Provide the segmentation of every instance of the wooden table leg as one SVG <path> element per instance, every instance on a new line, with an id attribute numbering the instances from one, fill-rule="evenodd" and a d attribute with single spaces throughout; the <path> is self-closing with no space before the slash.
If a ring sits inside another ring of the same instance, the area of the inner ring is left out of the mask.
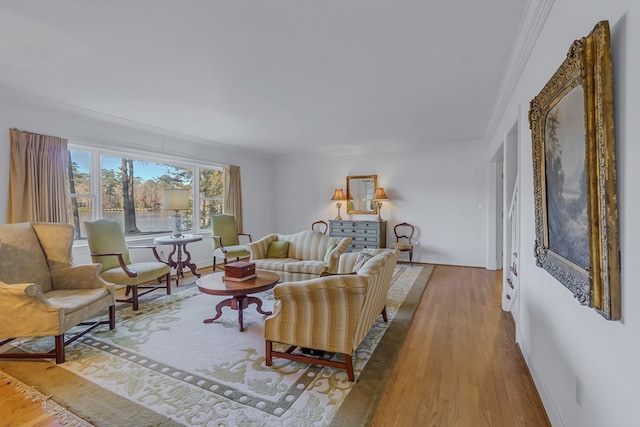
<path id="1" fill-rule="evenodd" d="M 227 299 L 218 303 L 215 308 L 216 312 L 216 315 L 212 318 L 206 319 L 202 322 L 205 323 L 211 323 L 221 317 L 222 313 L 222 308 L 226 306 L 227 307 L 232 307 L 232 299 Z"/>
<path id="2" fill-rule="evenodd" d="M 190 269 L 191 273 L 197 277 L 201 277 L 201 274 L 197 272 L 197 266 L 193 263 L 191 263 L 191 255 L 189 251 L 187 249 L 185 243 L 184 248 L 184 252 L 187 256 L 185 261 L 184 262 L 184 266 L 188 267 Z"/>
<path id="3" fill-rule="evenodd" d="M 238 320 L 240 332 L 244 332 L 243 315 L 243 310 L 248 307 L 249 304 L 256 304 L 257 306 L 256 310 L 261 314 L 267 315 L 271 315 L 272 311 L 264 311 L 262 308 L 262 300 L 259 298 L 245 295 L 241 295 L 226 299 L 218 303 L 215 308 L 216 310 L 216 314 L 213 318 L 205 319 L 202 323 L 211 323 L 221 317 L 223 307 L 227 307 L 238 311 Z"/>
<path id="4" fill-rule="evenodd" d="M 248 302 L 247 305 L 253 303 L 257 305 L 257 306 L 256 310 L 261 314 L 267 315 L 271 315 L 273 313 L 270 311 L 263 311 L 262 308 L 262 301 L 261 299 L 256 297 L 250 296 L 251 297 L 247 297 Z"/>

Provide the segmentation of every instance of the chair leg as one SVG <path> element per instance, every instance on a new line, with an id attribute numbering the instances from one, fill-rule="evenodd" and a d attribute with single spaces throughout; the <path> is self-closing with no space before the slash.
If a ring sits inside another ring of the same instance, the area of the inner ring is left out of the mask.
<path id="1" fill-rule="evenodd" d="M 388 322 L 387 312 L 386 305 L 385 305 L 382 310 L 381 313 L 384 322 Z"/>
<path id="2" fill-rule="evenodd" d="M 213 260 L 213 266 L 212 271 L 215 272 L 216 270 L 216 258 L 214 255 Z"/>
<path id="3" fill-rule="evenodd" d="M 167 295 L 171 295 L 171 282 L 170 284 L 171 277 L 169 272 L 166 276 L 166 293 Z"/>
<path id="4" fill-rule="evenodd" d="M 266 341 L 265 361 L 266 366 L 271 366 L 272 364 L 272 342 L 267 340 Z"/>
<path id="5" fill-rule="evenodd" d="M 55 336 L 55 358 L 56 364 L 64 363 L 65 361 L 65 345 L 64 334 L 60 334 Z"/>
<path id="6" fill-rule="evenodd" d="M 138 310 L 138 288 L 135 284 L 134 286 L 131 286 L 132 290 L 132 297 L 133 311 Z"/>
<path id="7" fill-rule="evenodd" d="M 411 249 L 409 250 L 410 266 L 412 266 L 412 259 L 413 253 L 413 249 Z"/>
<path id="8" fill-rule="evenodd" d="M 116 319 L 115 312 L 116 314 L 115 304 L 109 307 L 109 329 L 111 330 L 115 328 L 116 324 Z"/>
<path id="9" fill-rule="evenodd" d="M 348 378 L 350 382 L 354 382 L 355 378 L 354 377 L 353 365 L 352 360 L 352 356 L 348 354 L 344 354 L 345 360 L 345 368 L 347 372 Z"/>

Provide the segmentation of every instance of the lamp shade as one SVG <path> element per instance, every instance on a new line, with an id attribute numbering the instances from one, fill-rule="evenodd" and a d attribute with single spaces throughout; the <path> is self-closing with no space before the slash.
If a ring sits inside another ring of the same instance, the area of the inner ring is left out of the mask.
<path id="1" fill-rule="evenodd" d="M 374 200 L 388 200 L 388 198 L 385 192 L 384 188 L 378 187 L 380 188 L 376 188 L 375 197 L 374 195 Z"/>
<path id="2" fill-rule="evenodd" d="M 338 189 L 335 189 L 334 193 L 331 199 L 332 200 L 346 200 L 346 197 L 342 189 L 340 188 L 336 188 Z"/>
<path id="3" fill-rule="evenodd" d="M 163 189 L 163 201 L 162 205 L 163 209 L 168 210 L 186 210 L 190 208 L 189 199 L 190 194 L 190 190 L 182 189 Z"/>

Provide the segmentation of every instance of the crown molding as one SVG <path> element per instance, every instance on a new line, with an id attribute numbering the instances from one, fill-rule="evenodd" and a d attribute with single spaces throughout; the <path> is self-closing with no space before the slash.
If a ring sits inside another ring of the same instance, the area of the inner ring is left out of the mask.
<path id="1" fill-rule="evenodd" d="M 535 46 L 553 5 L 556 0 L 528 0 L 524 14 L 520 26 L 520 30 L 516 39 L 504 76 L 496 103 L 493 110 L 485 136 L 484 142 L 487 147 L 490 145 L 492 139 L 498 130 L 497 128 L 501 119 L 505 114 L 508 103 L 512 96 Z"/>
<path id="2" fill-rule="evenodd" d="M 186 142 L 210 149 L 215 149 L 237 154 L 250 155 L 261 158 L 273 159 L 273 155 L 267 152 L 251 149 L 236 147 L 215 141 L 159 127 L 88 109 L 15 89 L 0 85 L 0 99 L 10 104 L 50 111 L 65 113 L 80 120 L 90 121 L 100 125 L 129 132 L 158 136 L 163 145 L 168 145 L 172 142 Z M 86 141 L 96 143 L 100 141 Z"/>

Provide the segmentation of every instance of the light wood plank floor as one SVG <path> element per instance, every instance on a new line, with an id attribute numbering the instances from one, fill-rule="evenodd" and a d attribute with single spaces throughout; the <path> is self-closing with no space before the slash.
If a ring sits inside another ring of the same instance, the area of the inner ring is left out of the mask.
<path id="1" fill-rule="evenodd" d="M 550 425 L 524 361 L 514 341 L 515 330 L 511 316 L 500 309 L 501 287 L 501 273 L 478 268 L 437 266 L 432 275 L 387 386 L 373 419 L 372 426 L 488 426 L 495 427 L 530 426 L 537 427 Z M 29 401 L 13 391 L 12 387 L 0 384 L 0 406 L 3 425 L 55 427 L 60 426 L 54 419 L 43 414 L 38 404 Z"/>
<path id="2" fill-rule="evenodd" d="M 373 419 L 372 426 L 536 426 L 550 426 L 549 422 L 523 358 L 515 342 L 515 327 L 511 315 L 501 310 L 501 273 L 478 268 L 443 266 L 436 266 L 417 311 L 400 354 Z"/>

